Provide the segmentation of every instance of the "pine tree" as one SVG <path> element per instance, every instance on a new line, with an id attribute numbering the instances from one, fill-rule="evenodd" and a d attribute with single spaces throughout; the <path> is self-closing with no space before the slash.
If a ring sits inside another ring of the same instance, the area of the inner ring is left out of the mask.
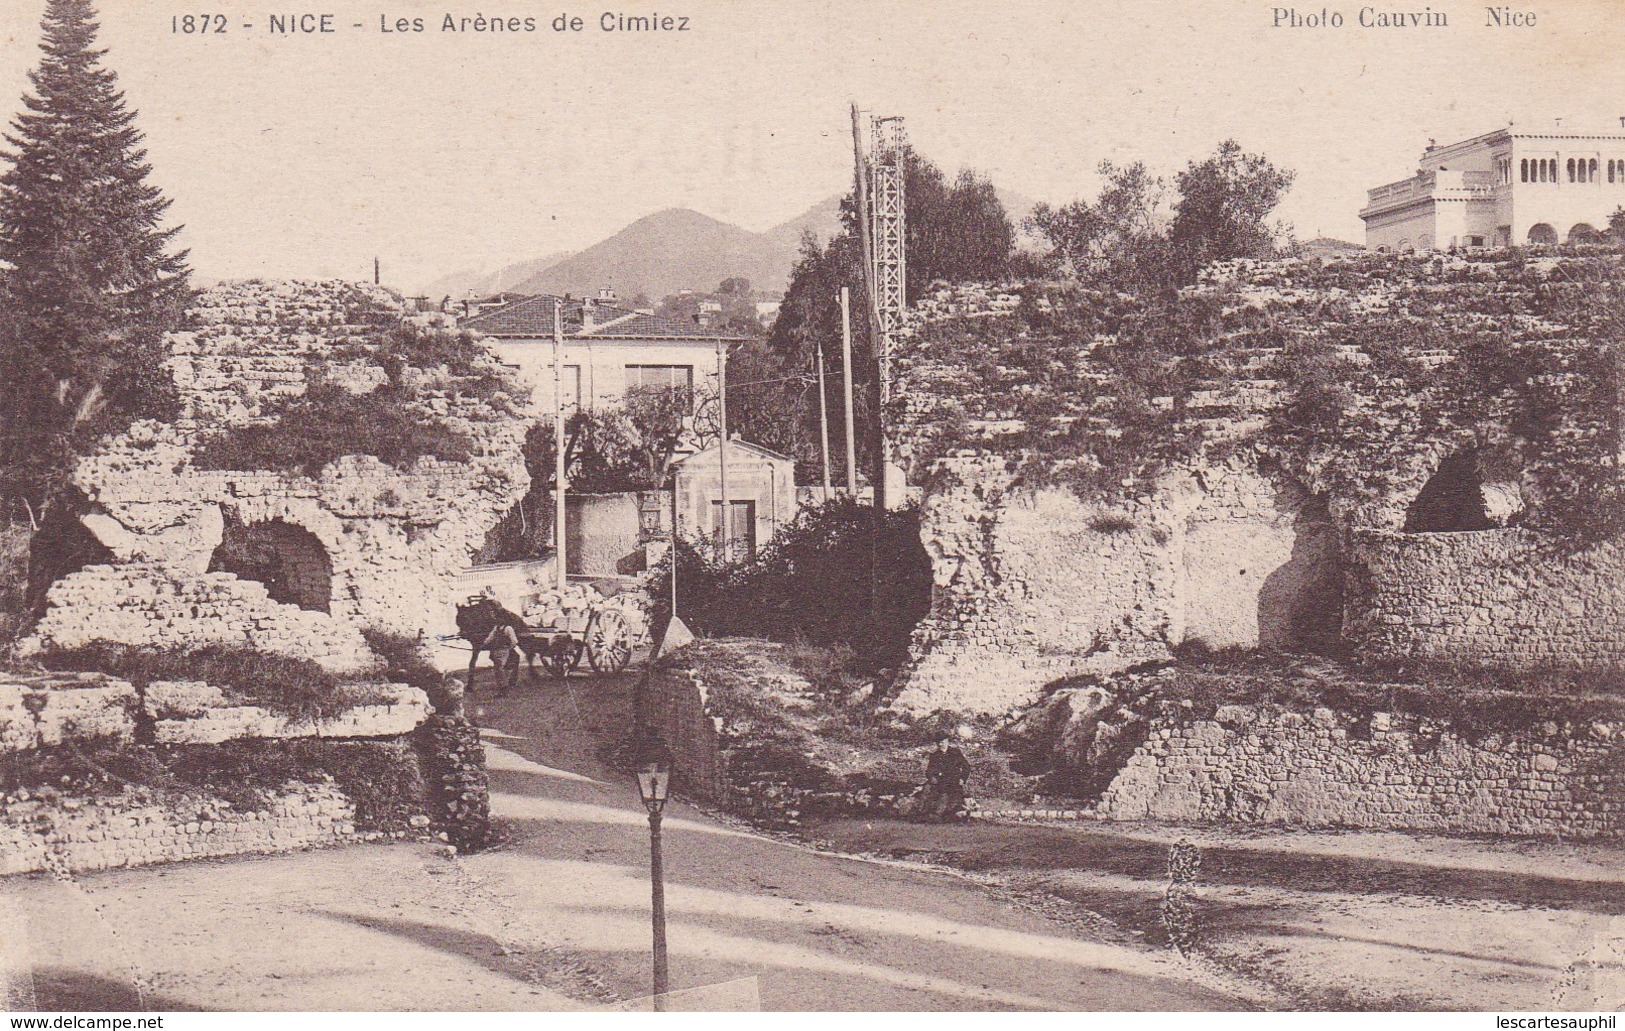
<path id="1" fill-rule="evenodd" d="M 0 496 L 35 513 L 65 497 L 73 462 L 106 433 L 126 428 L 136 418 L 173 416 L 176 393 L 163 363 L 163 333 L 178 324 L 189 294 L 186 253 L 169 249 L 177 228 L 160 228 L 169 202 L 147 179 L 151 168 L 114 73 L 101 65 L 106 51 L 95 47 L 98 26 L 91 0 L 47 0 L 39 66 L 29 74 L 32 88 L 6 136 L 8 168 L 0 177 L 0 367 L 8 398 L 0 408 Z"/>

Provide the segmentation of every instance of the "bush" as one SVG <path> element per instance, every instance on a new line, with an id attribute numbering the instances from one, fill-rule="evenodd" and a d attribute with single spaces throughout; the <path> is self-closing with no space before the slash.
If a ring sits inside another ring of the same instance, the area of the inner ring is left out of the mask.
<path id="1" fill-rule="evenodd" d="M 283 402 L 270 413 L 275 421 L 229 427 L 206 435 L 192 457 L 195 468 L 241 470 L 270 469 L 316 476 L 329 464 L 345 455 L 371 455 L 397 469 L 405 469 L 425 455 L 451 462 L 465 461 L 473 454 L 469 435 L 416 408 L 402 390 L 389 384 L 359 396 L 331 383 L 318 383 L 299 396 Z"/>
<path id="2" fill-rule="evenodd" d="M 28 585 L 29 563 L 32 534 L 25 526 L 10 526 L 0 529 L 0 656 L 8 654 L 24 631 L 28 618 Z"/>
<path id="3" fill-rule="evenodd" d="M 845 645 L 854 651 L 858 666 L 871 672 L 905 662 L 912 630 L 930 608 L 932 577 L 930 560 L 920 543 L 918 513 L 911 510 L 885 514 L 877 539 L 871 507 L 847 497 L 805 510 L 774 537 L 752 562 L 720 563 L 687 543 L 677 548 L 678 611 L 693 629 L 710 634 L 758 637 L 787 643 L 803 641 L 816 645 Z M 654 583 L 667 585 L 652 589 L 658 621 L 669 613 L 671 558 L 654 570 Z"/>
<path id="4" fill-rule="evenodd" d="M 308 720 L 387 700 L 376 688 L 345 681 L 313 661 L 266 653 L 244 647 L 216 645 L 192 649 L 154 649 L 98 641 L 78 648 L 47 651 L 40 660 L 49 670 L 102 673 L 128 680 L 142 689 L 154 681 L 203 681 L 223 690 L 234 704 L 257 705 L 296 721 Z"/>
<path id="5" fill-rule="evenodd" d="M 404 683 L 422 690 L 428 695 L 432 706 L 438 712 L 445 711 L 450 701 L 445 692 L 445 676 L 430 662 L 425 644 L 419 639 L 396 633 L 374 629 L 363 630 L 363 635 L 369 647 L 384 660 L 384 678 L 392 682 Z"/>

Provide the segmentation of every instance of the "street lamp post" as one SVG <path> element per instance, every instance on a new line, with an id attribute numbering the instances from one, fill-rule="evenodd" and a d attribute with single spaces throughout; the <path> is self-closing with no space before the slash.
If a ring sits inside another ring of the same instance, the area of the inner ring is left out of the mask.
<path id="1" fill-rule="evenodd" d="M 651 838 L 651 885 L 653 948 L 653 1008 L 658 1011 L 664 1009 L 664 996 L 668 990 L 668 979 L 661 826 L 663 808 L 669 794 L 670 766 L 669 753 L 657 739 L 646 747 L 646 757 L 637 774 L 639 794 L 648 812 Z"/>

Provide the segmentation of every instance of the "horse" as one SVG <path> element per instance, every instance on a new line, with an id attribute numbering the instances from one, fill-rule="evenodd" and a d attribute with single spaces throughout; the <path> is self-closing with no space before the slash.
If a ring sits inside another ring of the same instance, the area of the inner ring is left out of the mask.
<path id="1" fill-rule="evenodd" d="M 471 645 L 471 655 L 468 671 L 468 692 L 474 693 L 474 675 L 480 655 L 485 652 L 490 655 L 496 676 L 499 697 L 517 685 L 521 665 L 527 658 L 534 678 L 536 653 L 525 647 L 521 633 L 528 629 L 521 618 L 490 597 L 480 597 L 458 606 L 456 620 L 459 636 Z M 506 671 L 508 681 L 503 685 L 503 676 Z"/>

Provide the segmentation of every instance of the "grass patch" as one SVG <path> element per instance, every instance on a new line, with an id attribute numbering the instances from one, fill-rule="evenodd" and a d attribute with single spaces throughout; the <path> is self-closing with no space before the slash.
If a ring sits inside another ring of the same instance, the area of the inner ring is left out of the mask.
<path id="1" fill-rule="evenodd" d="M 404 470 L 424 456 L 451 462 L 465 461 L 473 454 L 470 436 L 412 405 L 403 390 L 388 384 L 366 394 L 352 394 L 337 384 L 314 384 L 304 394 L 279 404 L 271 413 L 274 421 L 228 427 L 211 433 L 201 441 L 192 459 L 195 468 L 225 470 L 276 470 L 315 477 L 327 466 L 345 455 L 371 455 L 394 468 Z"/>
<path id="2" fill-rule="evenodd" d="M 1213 650 L 1183 647 L 1178 664 L 1136 685 L 1166 702 L 1190 702 L 1196 716 L 1209 716 L 1220 705 L 1268 705 L 1301 712 L 1320 706 L 1351 714 L 1388 712 L 1436 721 L 1472 739 L 1489 733 L 1522 732 L 1547 721 L 1585 723 L 1625 718 L 1625 671 L 1583 671 L 1564 667 L 1510 671 L 1424 660 L 1336 662 L 1321 658 L 1236 649 Z M 1111 678 L 1076 678 L 1061 682 L 1057 687 L 1078 687 L 1096 683 L 1112 691 Z"/>
<path id="3" fill-rule="evenodd" d="M 190 649 L 160 649 L 96 642 L 76 648 L 47 651 L 40 660 L 47 669 L 65 672 L 97 672 L 128 680 L 142 690 L 153 681 L 203 681 L 222 690 L 232 704 L 259 706 L 298 723 L 344 712 L 359 706 L 386 702 L 392 699 L 376 685 L 352 683 L 332 674 L 313 661 L 256 651 L 248 648 L 219 645 Z"/>

